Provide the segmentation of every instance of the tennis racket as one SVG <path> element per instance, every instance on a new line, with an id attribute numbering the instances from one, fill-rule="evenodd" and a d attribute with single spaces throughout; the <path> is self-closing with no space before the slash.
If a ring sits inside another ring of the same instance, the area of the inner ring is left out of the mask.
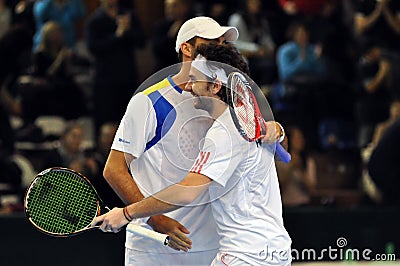
<path id="1" fill-rule="evenodd" d="M 102 202 L 95 189 L 87 178 L 79 173 L 67 168 L 55 167 L 44 170 L 35 177 L 28 188 L 24 200 L 24 205 L 25 213 L 30 222 L 40 231 L 51 236 L 60 237 L 68 237 L 93 229 L 88 227 L 94 218 L 108 212 L 109 208 Z M 149 238 L 156 240 L 164 245 L 169 245 L 169 235 L 159 233 L 131 223 L 127 227 L 127 231 Z"/>
<path id="2" fill-rule="evenodd" d="M 260 144 L 262 139 L 266 134 L 266 125 L 261 113 L 255 96 L 249 83 L 244 76 L 244 75 L 238 72 L 231 72 L 228 77 L 228 81 L 226 90 L 227 96 L 227 101 L 230 107 L 230 112 L 236 127 L 243 138 L 250 142 L 255 141 Z M 277 143 L 275 151 L 283 162 L 288 163 L 291 159 L 291 155 L 282 147 L 280 143 Z"/>

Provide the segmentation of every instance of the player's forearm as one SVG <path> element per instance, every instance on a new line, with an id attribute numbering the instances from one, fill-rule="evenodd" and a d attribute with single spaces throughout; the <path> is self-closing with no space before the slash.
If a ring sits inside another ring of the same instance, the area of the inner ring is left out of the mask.
<path id="1" fill-rule="evenodd" d="M 175 210 L 191 203 L 195 199 L 197 194 L 192 194 L 190 188 L 185 188 L 178 184 L 175 184 L 139 202 L 132 204 L 127 207 L 130 214 L 135 218 L 140 218 L 152 216 L 169 212 Z"/>
<path id="2" fill-rule="evenodd" d="M 188 206 L 206 190 L 211 181 L 208 177 L 195 173 L 189 173 L 186 178 L 181 181 L 180 183 L 172 185 L 161 191 L 135 204 L 128 206 L 129 213 L 132 213 L 134 218 L 141 218 L 169 212 L 185 206 Z"/>

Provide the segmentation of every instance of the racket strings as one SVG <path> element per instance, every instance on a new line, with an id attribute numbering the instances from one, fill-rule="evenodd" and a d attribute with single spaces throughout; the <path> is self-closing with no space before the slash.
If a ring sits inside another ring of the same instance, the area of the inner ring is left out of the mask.
<path id="1" fill-rule="evenodd" d="M 40 228 L 45 231 L 57 234 L 68 234 L 84 228 L 91 222 L 96 215 L 97 207 L 97 202 L 95 193 L 90 186 L 80 177 L 73 173 L 64 171 L 51 171 L 40 178 L 31 189 L 29 193 L 29 197 L 27 203 L 27 210 L 32 221 Z"/>
<path id="2" fill-rule="evenodd" d="M 240 80 L 236 80 L 234 86 L 235 89 L 232 94 L 234 106 L 234 110 L 239 122 L 241 127 L 244 131 L 247 136 L 251 139 L 257 138 L 257 131 L 256 133 L 257 125 L 255 115 L 254 104 L 249 94 L 247 86 L 242 82 Z"/>

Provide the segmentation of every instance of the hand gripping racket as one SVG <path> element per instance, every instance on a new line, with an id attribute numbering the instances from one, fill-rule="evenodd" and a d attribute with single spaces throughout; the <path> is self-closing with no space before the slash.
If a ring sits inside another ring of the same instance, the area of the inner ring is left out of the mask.
<path id="1" fill-rule="evenodd" d="M 227 96 L 227 101 L 230 107 L 230 112 L 235 125 L 242 137 L 248 141 L 256 141 L 261 144 L 261 139 L 266 135 L 266 125 L 261 113 L 255 96 L 249 83 L 241 73 L 237 72 L 231 72 L 228 77 L 228 82 L 226 90 Z M 288 163 L 291 159 L 291 155 L 282 147 L 280 143 L 277 143 L 275 151 L 283 162 Z"/>
<path id="2" fill-rule="evenodd" d="M 69 237 L 85 231 L 93 229 L 88 227 L 94 218 L 108 212 L 109 208 L 102 202 L 95 189 L 87 178 L 81 174 L 70 169 L 58 167 L 54 167 L 45 170 L 38 174 L 31 183 L 27 190 L 24 200 L 24 205 L 25 213 L 30 222 L 40 231 L 51 236 L 60 237 Z M 156 240 L 164 245 L 168 245 L 170 236 L 159 233 L 131 223 L 127 227 L 127 231 L 149 238 Z M 93 228 L 100 228 L 98 226 Z"/>

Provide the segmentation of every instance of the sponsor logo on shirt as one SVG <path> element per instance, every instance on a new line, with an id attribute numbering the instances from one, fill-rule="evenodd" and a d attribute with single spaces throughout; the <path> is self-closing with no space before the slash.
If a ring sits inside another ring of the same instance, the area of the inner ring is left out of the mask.
<path id="1" fill-rule="evenodd" d="M 210 156 L 210 152 L 208 152 L 200 151 L 200 153 L 194 165 L 191 170 L 191 172 L 200 173 L 203 167 L 207 162 Z"/>
<path id="2" fill-rule="evenodd" d="M 126 144 L 130 144 L 130 141 L 120 138 L 119 137 L 118 141 Z"/>

